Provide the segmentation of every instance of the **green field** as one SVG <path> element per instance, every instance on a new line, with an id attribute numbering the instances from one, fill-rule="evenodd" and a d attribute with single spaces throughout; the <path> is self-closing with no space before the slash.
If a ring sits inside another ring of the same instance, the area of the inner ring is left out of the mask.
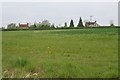
<path id="1" fill-rule="evenodd" d="M 23 77 L 46 78 L 94 78 L 113 78 L 118 77 L 118 29 L 116 28 L 97 28 L 99 29 L 94 28 L 88 29 L 73 29 L 53 30 L 42 30 L 20 31 L 3 31 L 2 34 L 2 41 L 3 39 L 2 45 L 3 55 L 2 53 L 3 61 L 3 72 L 3 77 L 10 77 L 19 78 Z"/>

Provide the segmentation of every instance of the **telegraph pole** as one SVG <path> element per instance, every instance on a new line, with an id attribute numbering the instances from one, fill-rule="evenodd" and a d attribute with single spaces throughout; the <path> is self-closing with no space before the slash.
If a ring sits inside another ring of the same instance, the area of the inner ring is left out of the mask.
<path id="1" fill-rule="evenodd" d="M 92 17 L 94 16 L 90 16 L 90 22 L 92 22 Z"/>

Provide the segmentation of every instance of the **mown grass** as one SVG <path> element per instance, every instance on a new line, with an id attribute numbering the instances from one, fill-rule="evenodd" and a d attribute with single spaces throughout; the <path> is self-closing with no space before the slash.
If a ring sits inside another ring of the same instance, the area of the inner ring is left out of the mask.
<path id="1" fill-rule="evenodd" d="M 2 44 L 3 54 L 3 77 L 40 77 L 49 78 L 47 77 L 54 78 L 62 78 L 75 78 L 73 77 L 82 78 L 109 78 L 118 77 L 118 29 L 116 28 L 99 28 L 97 29 L 77 29 L 57 30 L 49 30 L 29 31 L 11 31 L 3 32 L 3 40 Z"/>

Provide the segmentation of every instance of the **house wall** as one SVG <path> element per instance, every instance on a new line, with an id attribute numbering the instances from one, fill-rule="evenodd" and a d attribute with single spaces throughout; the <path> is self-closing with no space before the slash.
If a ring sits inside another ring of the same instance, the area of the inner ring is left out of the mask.
<path id="1" fill-rule="evenodd" d="M 85 27 L 99 27 L 99 24 L 95 23 L 93 24 L 87 24 L 86 22 Z"/>
<path id="2" fill-rule="evenodd" d="M 19 22 L 19 29 L 28 29 L 29 28 L 28 23 L 26 24 L 20 24 Z"/>
<path id="3" fill-rule="evenodd" d="M 21 29 L 28 29 L 28 27 L 18 27 Z"/>

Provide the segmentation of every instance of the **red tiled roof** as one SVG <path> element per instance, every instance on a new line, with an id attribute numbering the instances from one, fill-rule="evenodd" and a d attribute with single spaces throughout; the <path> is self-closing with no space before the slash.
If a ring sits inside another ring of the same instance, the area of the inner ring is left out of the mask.
<path id="1" fill-rule="evenodd" d="M 19 27 L 28 27 L 28 24 L 19 24 Z"/>

